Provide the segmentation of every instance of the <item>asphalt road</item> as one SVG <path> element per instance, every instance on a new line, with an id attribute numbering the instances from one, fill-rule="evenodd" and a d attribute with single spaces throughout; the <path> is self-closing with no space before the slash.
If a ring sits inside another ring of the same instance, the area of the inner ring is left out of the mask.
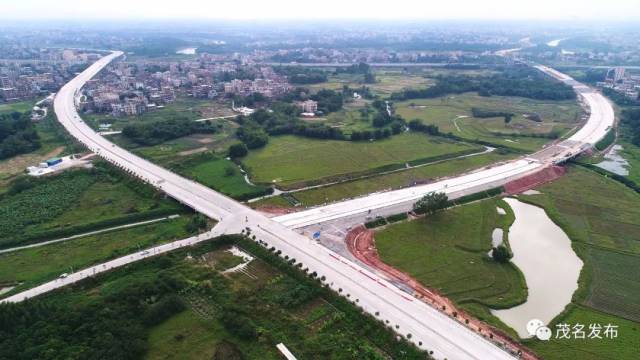
<path id="1" fill-rule="evenodd" d="M 275 248 L 310 272 L 315 272 L 328 286 L 352 300 L 365 311 L 392 325 L 397 333 L 406 336 L 411 333 L 410 341 L 420 348 L 433 351 L 436 359 L 513 359 L 510 354 L 437 310 L 410 296 L 377 275 L 290 229 L 361 213 L 373 208 L 391 207 L 406 203 L 431 191 L 443 190 L 459 193 L 474 192 L 484 187 L 492 187 L 528 173 L 559 159 L 559 155 L 541 160 L 522 159 L 479 172 L 437 183 L 370 196 L 282 217 L 273 220 L 209 188 L 164 169 L 117 146 L 96 133 L 84 123 L 76 111 L 75 102 L 83 85 L 111 61 L 120 56 L 123 52 L 114 52 L 99 60 L 63 87 L 56 96 L 54 107 L 58 119 L 69 133 L 97 154 L 111 163 L 160 189 L 174 198 L 211 218 L 218 220 L 218 225 L 208 233 L 125 256 L 72 274 L 63 279 L 58 279 L 2 300 L 6 302 L 22 301 L 81 280 L 89 276 L 158 254 L 200 242 L 222 234 L 239 233 L 247 227 L 260 240 Z M 589 139 L 599 137 L 602 124 L 588 125 L 590 129 L 579 137 Z M 596 101 L 589 121 L 608 121 L 606 114 L 594 116 L 602 102 L 594 95 L 592 101 Z M 573 140 L 561 156 L 579 150 L 583 144 Z"/>

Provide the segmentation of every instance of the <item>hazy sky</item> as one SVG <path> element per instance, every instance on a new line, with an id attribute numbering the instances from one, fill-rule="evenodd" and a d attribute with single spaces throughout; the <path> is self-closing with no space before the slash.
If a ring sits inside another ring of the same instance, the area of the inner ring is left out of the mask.
<path id="1" fill-rule="evenodd" d="M 390 19 L 412 18 L 439 19 L 545 19 L 549 20 L 566 19 L 583 20 L 640 19 L 640 0 L 452 0 L 448 1 L 412 0 L 323 0 L 319 1 L 291 0 L 114 0 L 0 0 L 0 18 L 27 19 L 163 19 L 167 18 L 234 19 L 323 19 L 331 18 Z"/>

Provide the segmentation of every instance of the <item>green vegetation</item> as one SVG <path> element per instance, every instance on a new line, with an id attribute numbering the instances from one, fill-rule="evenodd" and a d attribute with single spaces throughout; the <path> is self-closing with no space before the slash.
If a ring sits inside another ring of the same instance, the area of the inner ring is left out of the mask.
<path id="1" fill-rule="evenodd" d="M 555 320 L 551 327 L 553 331 L 556 323 L 579 324 L 585 325 L 585 331 L 589 332 L 588 324 L 599 324 L 603 326 L 610 324 L 618 326 L 618 338 L 612 339 L 593 339 L 558 339 L 552 338 L 549 342 L 535 341 L 526 341 L 525 344 L 545 359 L 554 360 L 554 359 L 609 360 L 633 359 L 637 358 L 637 350 L 640 346 L 640 327 L 638 323 L 614 316 L 582 306 L 573 306 L 563 314 L 562 318 Z"/>
<path id="2" fill-rule="evenodd" d="M 271 193 L 273 189 L 262 186 L 254 186 L 247 183 L 242 174 L 235 163 L 215 156 L 209 153 L 203 153 L 177 163 L 169 165 L 172 169 L 202 184 L 236 199 L 241 200 L 245 200 Z"/>
<path id="3" fill-rule="evenodd" d="M 560 82 L 553 80 L 535 69 L 527 68 L 511 68 L 500 73 L 487 77 L 449 76 L 438 77 L 436 85 L 423 89 L 409 89 L 391 95 L 392 100 L 404 100 L 424 98 L 434 98 L 451 94 L 459 94 L 467 92 L 476 92 L 482 96 L 488 97 L 493 95 L 504 96 L 515 96 L 543 100 L 566 100 L 575 99 L 576 95 L 571 87 Z"/>
<path id="4" fill-rule="evenodd" d="M 30 288 L 44 282 L 55 279 L 62 273 L 66 273 L 96 264 L 101 262 L 155 245 L 185 238 L 189 236 L 186 227 L 190 220 L 190 216 L 184 215 L 179 218 L 131 228 L 127 228 L 53 244 L 6 253 L 0 255 L 0 284 L 21 284 L 3 297 Z"/>
<path id="5" fill-rule="evenodd" d="M 22 113 L 29 112 L 34 107 L 35 101 L 28 100 L 26 101 L 10 103 L 4 103 L 0 104 L 0 114 L 10 114 L 15 112 Z"/>
<path id="6" fill-rule="evenodd" d="M 432 192 L 424 196 L 416 202 L 413 206 L 413 211 L 418 214 L 422 214 L 431 215 L 435 214 L 436 212 L 445 208 L 449 205 L 449 201 L 447 196 L 445 193 L 439 192 L 438 193 Z"/>
<path id="7" fill-rule="evenodd" d="M 574 296 L 574 301 L 604 312 L 640 322 L 640 304 L 634 300 L 640 297 L 640 284 L 634 277 L 640 270 L 640 209 L 637 205 L 640 200 L 640 195 L 630 189 L 595 172 L 572 166 L 567 175 L 552 183 L 538 189 L 544 194 L 520 197 L 523 200 L 544 207 L 551 218 L 562 227 L 572 240 L 574 249 L 583 260 L 585 264 L 580 280 L 580 288 Z"/>
<path id="8" fill-rule="evenodd" d="M 372 192 L 391 189 L 395 189 L 431 181 L 444 176 L 449 176 L 497 162 L 512 158 L 514 154 L 501 154 L 497 152 L 487 154 L 448 160 L 413 168 L 405 169 L 382 175 L 374 175 L 369 177 L 302 191 L 289 194 L 293 196 L 305 206 L 311 206 L 364 195 Z M 252 203 L 253 206 L 270 205 L 281 207 L 291 205 L 280 196 Z"/>
<path id="9" fill-rule="evenodd" d="M 0 247 L 9 247 L 31 242 L 53 239 L 113 226 L 184 212 L 184 208 L 171 200 L 164 200 L 156 196 L 155 190 L 127 177 L 107 164 L 98 162 L 93 170 L 75 170 L 62 173 L 52 177 L 37 178 L 23 177 L 13 182 L 7 193 L 0 197 L 0 223 L 4 231 L 0 236 Z"/>
<path id="10" fill-rule="evenodd" d="M 322 70 L 309 68 L 305 67 L 295 66 L 281 66 L 279 67 L 274 67 L 274 71 L 279 74 L 287 76 L 290 83 L 300 85 L 313 84 L 325 82 L 327 81 L 327 73 Z"/>
<path id="11" fill-rule="evenodd" d="M 425 125 L 436 125 L 440 133 L 446 134 L 450 133 L 454 136 L 473 141 L 480 141 L 485 142 L 529 152 L 537 150 L 551 138 L 556 138 L 568 132 L 577 124 L 581 111 L 576 101 L 545 101 L 514 97 L 484 97 L 469 93 L 452 96 L 399 102 L 393 104 L 397 114 L 408 120 L 418 119 Z M 485 113 L 490 111 L 499 112 L 501 116 L 486 118 L 473 117 L 473 108 L 481 108 Z M 509 123 L 505 123 L 504 113 L 510 113 L 515 114 Z"/>
<path id="12" fill-rule="evenodd" d="M 495 262 L 487 254 L 492 248 L 492 233 L 495 228 L 503 228 L 503 240 L 507 239 L 508 229 L 514 219 L 511 208 L 504 202 L 495 198 L 452 208 L 412 221 L 387 226 L 384 230 L 377 232 L 375 236 L 378 252 L 384 262 L 410 274 L 424 285 L 435 288 L 473 314 L 495 325 L 499 321 L 490 315 L 488 308 L 507 308 L 523 302 L 526 298 L 527 291 L 523 278 L 515 266 L 510 263 L 503 264 Z M 508 215 L 498 215 L 496 206 L 504 208 Z"/>
<path id="13" fill-rule="evenodd" d="M 27 153 L 37 149 L 41 146 L 38 134 L 34 125 L 30 118 L 30 113 L 26 112 L 24 113 L 15 112 L 8 114 L 0 114 L 0 159 L 5 159 L 18 154 Z"/>
<path id="14" fill-rule="evenodd" d="M 62 291 L 24 303 L 0 305 L 0 357 L 23 359 L 42 358 L 47 352 L 63 358 L 102 358 L 135 359 L 145 356 L 150 359 L 160 358 L 200 359 L 221 358 L 280 359 L 275 344 L 282 342 L 299 358 L 350 359 L 354 357 L 372 359 L 398 358 L 407 359 L 423 359 L 428 356 L 401 340 L 389 329 L 371 317 L 364 315 L 351 303 L 335 294 L 259 245 L 238 236 L 225 236 L 201 245 L 133 264 L 82 282 Z M 258 258 L 247 266 L 246 271 L 224 275 L 209 266 L 204 259 L 211 254 L 222 251 L 234 243 Z M 192 254 L 193 260 L 186 259 L 186 254 Z M 44 344 L 40 346 L 26 346 L 33 343 Z"/>
<path id="15" fill-rule="evenodd" d="M 471 145 L 438 138 L 430 137 L 420 134 L 407 133 L 384 140 L 364 143 L 358 142 L 344 142 L 325 140 L 313 140 L 290 136 L 275 137 L 265 148 L 251 152 L 243 161 L 254 182 L 261 183 L 274 183 L 285 188 L 293 188 L 347 178 L 405 167 L 405 163 L 413 161 L 427 162 L 478 150 Z"/>
<path id="16" fill-rule="evenodd" d="M 579 167 L 570 167 L 567 175 L 552 183 L 538 188 L 543 194 L 520 196 L 521 200 L 544 207 L 547 213 L 571 238 L 573 248 L 585 263 L 579 281 L 579 286 L 568 309 L 553 321 L 552 327 L 559 323 L 579 323 L 587 325 L 593 323 L 618 325 L 618 338 L 611 340 L 561 340 L 553 339 L 549 342 L 530 341 L 526 344 L 547 359 L 579 358 L 584 359 L 632 359 L 636 354 L 631 349 L 637 349 L 640 344 L 640 307 L 636 299 L 640 298 L 640 285 L 636 275 L 640 270 L 640 214 L 637 206 L 640 196 L 632 190 L 595 172 Z"/>
<path id="17" fill-rule="evenodd" d="M 122 135 L 141 145 L 155 145 L 165 141 L 174 139 L 193 134 L 209 134 L 214 133 L 218 130 L 210 121 L 198 122 L 185 119 L 177 119 L 173 118 L 165 120 L 157 121 L 150 123 L 143 123 L 125 126 L 122 131 Z"/>
<path id="18" fill-rule="evenodd" d="M 616 138 L 616 134 L 614 129 L 610 129 L 606 134 L 604 138 L 603 138 L 595 144 L 595 148 L 600 151 L 602 151 L 606 149 L 611 145 L 613 144 Z"/>

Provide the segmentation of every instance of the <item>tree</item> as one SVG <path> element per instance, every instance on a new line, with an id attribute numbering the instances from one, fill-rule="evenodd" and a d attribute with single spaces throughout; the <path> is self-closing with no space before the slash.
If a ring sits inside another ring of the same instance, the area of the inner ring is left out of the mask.
<path id="1" fill-rule="evenodd" d="M 233 158 L 237 158 L 246 156 L 248 154 L 248 150 L 247 146 L 243 143 L 238 143 L 240 144 L 234 144 L 230 146 L 228 151 L 229 157 Z"/>
<path id="2" fill-rule="evenodd" d="M 503 245 L 499 245 L 499 246 L 493 248 L 492 254 L 492 258 L 497 262 L 502 263 L 507 263 L 511 259 L 512 255 L 507 248 Z"/>
<path id="3" fill-rule="evenodd" d="M 236 173 L 236 169 L 233 165 L 229 165 L 225 168 L 225 172 L 224 176 L 226 177 L 230 177 L 235 175 Z"/>
<path id="4" fill-rule="evenodd" d="M 513 116 L 513 114 L 508 114 L 504 116 L 504 122 L 505 124 L 509 124 L 512 120 Z"/>
<path id="5" fill-rule="evenodd" d="M 414 204 L 413 207 L 414 212 L 421 214 L 425 214 L 429 215 L 433 214 L 439 210 L 447 207 L 449 203 L 448 198 L 446 194 L 442 192 L 431 192 L 423 197 Z"/>

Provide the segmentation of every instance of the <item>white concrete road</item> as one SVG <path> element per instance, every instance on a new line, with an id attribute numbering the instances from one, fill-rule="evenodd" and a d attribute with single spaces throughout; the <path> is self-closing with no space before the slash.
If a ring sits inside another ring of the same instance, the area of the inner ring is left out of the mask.
<path id="1" fill-rule="evenodd" d="M 514 160 L 498 166 L 489 167 L 453 178 L 429 184 L 381 193 L 372 194 L 367 196 L 272 218 L 290 228 L 300 228 L 347 217 L 359 216 L 363 219 L 369 213 L 393 206 L 400 211 L 408 211 L 416 200 L 430 192 L 443 192 L 452 195 L 461 196 L 497 187 L 536 171 L 557 162 L 562 162 L 588 149 L 604 137 L 614 124 L 615 117 L 612 106 L 606 98 L 592 89 L 553 69 L 543 66 L 535 66 L 541 71 L 567 84 L 571 85 L 588 106 L 590 110 L 590 115 L 585 125 L 568 139 L 561 142 L 553 147 L 553 151 L 544 149 L 523 159 Z"/>
<path id="2" fill-rule="evenodd" d="M 122 149 L 96 133 L 85 124 L 76 111 L 74 103 L 83 85 L 111 61 L 120 56 L 123 52 L 114 52 L 98 61 L 63 87 L 55 98 L 54 107 L 58 119 L 73 136 L 93 151 L 111 163 L 153 185 L 199 212 L 220 222 L 210 233 L 157 247 L 133 254 L 71 274 L 66 278 L 53 281 L 2 300 L 4 302 L 16 302 L 39 295 L 101 272 L 180 247 L 191 245 L 224 233 L 238 233 L 247 227 L 262 241 L 299 263 L 310 272 L 315 272 L 331 288 L 354 301 L 367 312 L 389 322 L 400 335 L 412 334 L 410 341 L 423 349 L 432 350 L 436 359 L 512 359 L 511 355 L 437 310 L 410 296 L 374 274 L 287 227 L 296 227 L 300 224 L 326 221 L 357 212 L 367 211 L 371 207 L 393 206 L 421 196 L 446 184 L 433 184 L 376 195 L 322 208 L 309 210 L 306 215 L 280 217 L 279 221 L 274 221 L 231 199 L 193 181 L 186 179 Z M 478 173 L 447 181 L 446 186 L 461 192 L 469 192 L 523 175 L 542 166 L 543 161 L 520 160 L 490 169 L 485 173 Z"/>

